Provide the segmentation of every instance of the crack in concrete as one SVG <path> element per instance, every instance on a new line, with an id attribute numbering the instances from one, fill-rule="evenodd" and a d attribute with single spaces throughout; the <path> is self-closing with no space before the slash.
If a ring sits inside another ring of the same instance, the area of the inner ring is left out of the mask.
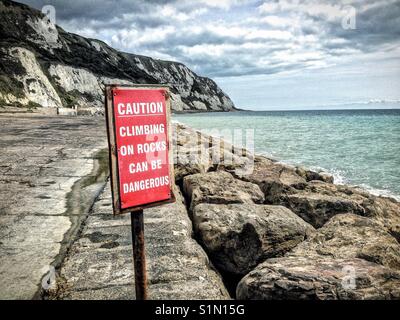
<path id="1" fill-rule="evenodd" d="M 186 211 L 190 220 L 192 224 L 192 229 L 191 238 L 199 244 L 207 256 L 209 260 L 210 268 L 212 269 L 219 274 L 221 278 L 226 290 L 229 294 L 231 298 L 235 298 L 235 293 L 232 289 L 232 286 L 236 286 L 232 281 L 229 276 L 223 273 L 214 265 L 212 261 L 213 261 L 212 257 L 207 253 L 206 249 L 202 243 L 198 238 L 194 229 L 194 228 L 191 211 L 190 208 L 190 202 L 185 192 L 184 193 L 183 182 L 183 177 L 182 179 L 182 184 L 177 185 L 180 190 L 182 195 L 183 195 L 184 204 L 186 208 Z"/>

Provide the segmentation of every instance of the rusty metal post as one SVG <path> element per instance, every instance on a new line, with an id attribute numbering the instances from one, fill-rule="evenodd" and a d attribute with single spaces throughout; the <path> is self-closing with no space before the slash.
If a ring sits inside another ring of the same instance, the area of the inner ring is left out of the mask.
<path id="1" fill-rule="evenodd" d="M 143 210 L 137 211 L 131 212 L 132 243 L 133 247 L 134 268 L 135 276 L 135 280 L 136 300 L 147 300 L 147 281 L 146 262 L 145 257 L 144 234 Z"/>

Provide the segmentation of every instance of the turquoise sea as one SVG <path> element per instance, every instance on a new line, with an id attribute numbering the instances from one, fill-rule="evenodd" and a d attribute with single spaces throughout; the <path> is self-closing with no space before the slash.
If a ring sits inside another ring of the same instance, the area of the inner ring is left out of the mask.
<path id="1" fill-rule="evenodd" d="M 173 119 L 201 130 L 221 129 L 254 129 L 254 148 L 256 153 L 266 155 L 286 163 L 306 166 L 313 169 L 321 169 L 334 175 L 336 183 L 343 183 L 361 186 L 373 193 L 390 196 L 400 199 L 400 109 L 389 109 L 387 110 L 353 110 L 295 111 L 243 111 L 227 113 L 207 113 L 174 115 Z"/>

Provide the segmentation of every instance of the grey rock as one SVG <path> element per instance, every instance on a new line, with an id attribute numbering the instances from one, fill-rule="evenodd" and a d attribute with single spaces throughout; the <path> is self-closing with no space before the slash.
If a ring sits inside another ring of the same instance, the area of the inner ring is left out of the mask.
<path id="1" fill-rule="evenodd" d="M 173 141 L 174 149 L 173 149 L 175 168 L 175 179 L 178 184 L 182 184 L 184 176 L 199 173 L 204 173 L 217 170 L 227 171 L 235 175 L 252 170 L 254 158 L 252 154 L 247 150 L 235 147 L 220 138 L 205 134 L 188 127 L 181 124 L 173 124 Z"/>
<path id="2" fill-rule="evenodd" d="M 352 213 L 363 215 L 366 211 L 358 203 L 346 197 L 334 196 L 317 193 L 301 192 L 287 195 L 279 202 L 283 205 L 289 208 L 305 220 L 317 228 L 322 226 L 333 216 L 337 214 Z"/>
<path id="3" fill-rule="evenodd" d="M 377 222 L 372 219 L 352 214 L 339 214 L 330 219 L 324 226 L 311 235 L 304 241 L 283 257 L 275 259 L 270 259 L 258 266 L 241 280 L 237 288 L 238 298 L 247 299 L 400 299 L 400 244 Z"/>
<path id="4" fill-rule="evenodd" d="M 399 241 L 400 239 L 400 204 L 395 200 L 391 198 L 375 196 L 359 188 L 346 185 L 338 185 L 316 181 L 311 181 L 304 190 L 298 191 L 297 195 L 283 195 L 278 203 L 286 205 L 299 215 L 310 216 L 310 223 L 319 228 L 324 223 L 333 215 L 343 213 L 352 213 L 372 218 L 378 222 Z M 306 214 L 305 210 L 306 207 L 310 208 Z"/>
<path id="5" fill-rule="evenodd" d="M 241 203 L 264 203 L 264 195 L 257 185 L 234 178 L 230 173 L 222 171 L 216 171 L 203 174 L 197 174 L 186 176 L 183 180 L 183 187 L 185 195 L 190 203 L 190 207 L 193 208 L 200 203 L 222 204 Z"/>
<path id="6" fill-rule="evenodd" d="M 279 203 L 282 194 L 293 193 L 297 189 L 302 189 L 306 186 L 307 182 L 305 178 L 296 173 L 296 169 L 295 168 L 272 160 L 264 157 L 255 157 L 254 168 L 253 173 L 240 176 L 243 180 L 257 184 L 261 189 L 264 192 L 266 201 L 271 204 Z"/>
<path id="7" fill-rule="evenodd" d="M 188 175 L 199 173 L 207 173 L 212 167 L 212 165 L 208 151 L 210 142 L 210 138 L 196 130 L 184 125 L 173 123 L 173 147 L 175 179 L 176 183 L 181 184 L 184 177 Z"/>
<path id="8" fill-rule="evenodd" d="M 400 299 L 400 273 L 380 265 L 356 258 L 344 259 L 337 259 L 327 256 L 316 259 L 297 257 L 289 257 L 270 259 L 258 266 L 241 280 L 237 287 L 236 294 L 238 299 L 278 300 L 283 299 L 306 300 L 343 300 L 392 299 Z"/>
<path id="9" fill-rule="evenodd" d="M 362 201 L 362 205 L 365 209 L 367 216 L 372 218 L 382 224 L 386 230 L 388 230 L 400 243 L 400 203 L 395 200 L 391 198 L 385 197 L 379 197 L 374 196 L 368 197 Z"/>
<path id="10" fill-rule="evenodd" d="M 400 243 L 383 228 L 381 224 L 372 219 L 352 214 L 339 214 L 330 219 L 323 227 L 319 229 L 306 240 L 300 244 L 291 252 L 287 255 L 312 258 L 316 256 L 327 256 L 335 258 L 359 258 L 385 266 L 389 268 L 400 270 Z"/>
<path id="11" fill-rule="evenodd" d="M 309 182 L 310 181 L 316 180 L 323 181 L 329 183 L 334 183 L 334 178 L 331 174 L 324 172 L 319 172 L 313 171 L 303 167 L 297 167 L 295 172 L 304 178 Z"/>
<path id="12" fill-rule="evenodd" d="M 247 273 L 259 263 L 268 258 L 282 255 L 304 240 L 314 229 L 291 211 L 281 206 L 246 204 L 203 204 L 196 205 L 193 211 L 193 226 L 200 240 L 218 268 L 223 271 L 238 275 L 243 275 Z"/>
<path id="13" fill-rule="evenodd" d="M 178 167 L 176 178 L 190 203 L 186 203 L 176 189 L 177 203 L 145 210 L 145 230 L 150 292 L 151 299 L 225 299 L 230 298 L 213 264 L 221 270 L 241 276 L 249 272 L 238 285 L 238 298 L 265 299 L 395 299 L 399 298 L 399 263 L 400 217 L 399 203 L 392 199 L 372 195 L 358 188 L 332 184 L 319 173 L 288 166 L 264 157 L 255 157 L 255 171 L 251 174 L 242 174 L 236 170 L 253 158 L 229 144 L 177 124 L 176 155 L 186 157 L 195 149 L 195 164 Z M 0 185 L 0 292 L 3 299 L 32 298 L 40 287 L 41 280 L 50 265 L 60 266 L 56 290 L 45 291 L 52 299 L 134 299 L 134 293 L 130 224 L 129 215 L 113 217 L 109 183 L 97 199 L 76 240 L 72 243 L 87 211 L 81 211 L 80 206 L 90 207 L 103 184 L 98 178 L 101 159 L 93 159 L 93 153 L 106 146 L 104 119 L 73 117 L 47 117 L 26 114 L 2 115 L 0 119 L 1 146 Z M 237 157 L 234 164 L 214 164 L 211 154 Z M 188 213 L 192 215 L 196 235 L 210 256 L 211 262 L 202 247 L 193 239 L 192 226 Z M 349 271 L 355 274 L 355 286 L 348 282 Z M 319 228 L 315 232 L 300 216 Z M 52 47 L 43 50 L 57 50 L 57 43 Z M 265 199 L 274 205 L 265 205 Z M 68 256 L 63 260 L 68 247 Z"/>

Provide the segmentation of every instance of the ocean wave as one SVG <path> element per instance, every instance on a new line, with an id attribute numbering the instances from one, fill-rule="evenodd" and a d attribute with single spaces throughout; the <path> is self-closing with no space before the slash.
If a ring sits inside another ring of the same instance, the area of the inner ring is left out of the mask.
<path id="1" fill-rule="evenodd" d="M 392 198 L 399 202 L 400 202 L 400 195 L 398 195 L 386 189 L 382 189 L 374 188 L 366 184 L 362 184 L 358 186 L 376 196 L 380 196 Z"/>
<path id="2" fill-rule="evenodd" d="M 376 196 L 380 196 L 393 198 L 397 201 L 400 201 L 400 195 L 396 194 L 389 190 L 385 189 L 383 189 L 375 188 L 367 184 L 352 184 L 350 179 L 346 178 L 345 172 L 341 170 L 337 169 L 332 169 L 328 170 L 328 169 L 316 166 L 313 166 L 309 168 L 314 171 L 321 171 L 326 172 L 330 174 L 334 177 L 334 183 L 338 185 L 351 185 L 349 186 L 360 188 Z"/>
<path id="3" fill-rule="evenodd" d="M 340 185 L 348 184 L 350 183 L 348 179 L 347 179 L 344 171 L 339 169 L 328 169 L 318 166 L 311 166 L 310 169 L 317 172 L 324 172 L 328 173 L 332 175 L 334 179 L 334 183 Z"/>
<path id="4" fill-rule="evenodd" d="M 393 198 L 398 201 L 400 201 L 400 195 L 397 194 L 389 190 L 385 189 L 376 188 L 371 186 L 367 184 L 353 184 L 351 180 L 347 178 L 345 174 L 342 170 L 336 169 L 327 170 L 326 168 L 315 167 L 323 170 L 320 170 L 326 172 L 330 174 L 334 177 L 334 183 L 338 185 L 349 185 L 355 187 L 360 188 L 376 196 L 380 196 Z M 316 171 L 317 170 L 311 169 L 312 170 Z"/>

